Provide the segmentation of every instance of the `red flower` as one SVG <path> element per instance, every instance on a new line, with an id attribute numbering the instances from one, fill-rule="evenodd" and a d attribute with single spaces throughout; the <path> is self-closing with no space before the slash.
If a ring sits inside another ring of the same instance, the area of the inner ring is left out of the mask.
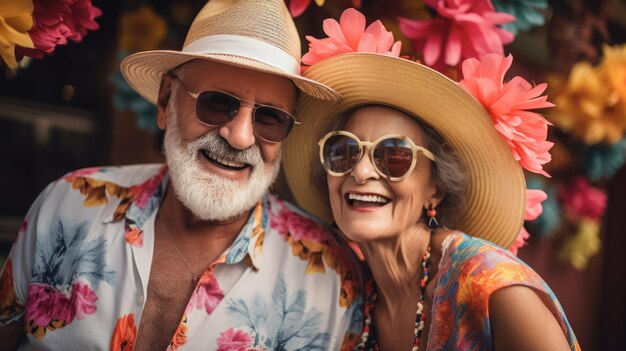
<path id="1" fill-rule="evenodd" d="M 101 10 L 91 4 L 91 0 L 60 0 L 54 1 L 34 0 L 34 14 L 35 26 L 28 32 L 36 48 L 32 49 L 21 47 L 16 47 L 16 55 L 19 59 L 24 56 L 28 56 L 36 58 L 42 58 L 45 53 L 49 54 L 53 52 L 56 46 L 67 44 L 67 40 L 70 39 L 75 42 L 80 42 L 87 33 L 87 30 L 95 30 L 99 28 L 98 24 L 94 20 L 102 14 Z"/>
<path id="2" fill-rule="evenodd" d="M 563 191 L 559 191 L 559 199 L 564 205 L 564 206 L 569 212 L 577 217 L 585 217 L 593 219 L 598 219 L 604 214 L 607 198 L 606 194 L 601 190 L 591 186 L 587 180 L 582 177 L 578 177 Z"/>

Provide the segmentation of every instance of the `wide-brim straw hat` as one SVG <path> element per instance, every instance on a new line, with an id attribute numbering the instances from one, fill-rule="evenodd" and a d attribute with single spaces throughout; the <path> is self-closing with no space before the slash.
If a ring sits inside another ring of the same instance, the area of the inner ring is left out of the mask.
<path id="1" fill-rule="evenodd" d="M 297 112 L 303 127 L 294 130 L 285 142 L 283 164 L 286 178 L 296 200 L 301 207 L 328 222 L 332 222 L 332 214 L 324 189 L 314 186 L 320 182 L 312 178 L 326 173 L 312 171 L 320 169 L 318 142 L 337 122 L 342 113 L 361 105 L 380 104 L 401 110 L 417 118 L 423 123 L 433 128 L 457 153 L 467 174 L 466 209 L 456 229 L 471 235 L 485 239 L 506 248 L 510 247 L 519 233 L 523 224 L 525 205 L 525 180 L 521 166 L 514 159 L 507 143 L 495 130 L 491 117 L 482 105 L 455 82 L 431 68 L 405 59 L 369 53 L 348 53 L 329 58 L 311 67 L 305 72 L 305 76 L 328 85 L 340 93 L 343 99 L 340 103 L 321 102 L 302 96 L 297 105 Z"/>
<path id="2" fill-rule="evenodd" d="M 194 20 L 188 32 L 182 51 L 168 50 L 157 50 L 136 53 L 125 58 L 121 63 L 121 72 L 130 86 L 148 101 L 156 103 L 158 93 L 163 74 L 185 63 L 195 59 L 209 60 L 284 77 L 292 80 L 301 91 L 316 98 L 337 101 L 340 97 L 336 92 L 324 85 L 301 76 L 300 71 L 301 47 L 299 36 L 292 18 L 283 0 L 211 0 L 203 7 Z"/>

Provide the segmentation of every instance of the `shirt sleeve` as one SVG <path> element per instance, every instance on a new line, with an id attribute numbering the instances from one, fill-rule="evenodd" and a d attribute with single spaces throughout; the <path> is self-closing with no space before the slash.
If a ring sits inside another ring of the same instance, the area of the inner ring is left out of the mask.
<path id="1" fill-rule="evenodd" d="M 31 206 L 20 227 L 9 255 L 5 261 L 0 272 L 0 326 L 8 325 L 22 320 L 25 310 L 25 306 L 29 282 L 30 282 L 32 264 L 36 253 L 35 251 L 37 227 L 43 223 L 48 222 L 42 209 L 45 203 L 50 197 L 53 189 L 57 182 L 53 182 L 46 187 L 39 195 Z"/>

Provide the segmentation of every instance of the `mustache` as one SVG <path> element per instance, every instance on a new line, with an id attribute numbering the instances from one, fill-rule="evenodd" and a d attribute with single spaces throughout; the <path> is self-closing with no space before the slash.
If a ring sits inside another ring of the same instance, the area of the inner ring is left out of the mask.
<path id="1" fill-rule="evenodd" d="M 260 148 L 257 144 L 254 144 L 250 147 L 244 150 L 240 150 L 232 147 L 225 139 L 218 135 L 217 129 L 207 133 L 190 143 L 186 145 L 189 150 L 195 152 L 202 150 L 207 150 L 227 160 L 242 163 L 248 164 L 254 167 L 260 165 L 264 162 Z"/>

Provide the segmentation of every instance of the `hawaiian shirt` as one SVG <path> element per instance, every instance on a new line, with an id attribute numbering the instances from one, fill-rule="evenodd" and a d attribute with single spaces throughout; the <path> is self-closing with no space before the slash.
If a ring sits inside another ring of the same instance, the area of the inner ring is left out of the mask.
<path id="1" fill-rule="evenodd" d="M 37 198 L 26 216 L 0 277 L 0 326 L 17 322 L 24 323 L 26 336 L 19 350 L 122 350 L 132 350 L 144 307 L 153 253 L 155 216 L 168 183 L 167 167 L 160 165 L 137 165 L 132 166 L 85 169 L 73 172 L 50 184 Z M 350 349 L 358 340 L 363 319 L 360 274 L 356 263 L 329 229 L 288 203 L 268 194 L 254 209 L 248 221 L 230 247 L 201 275 L 167 350 L 247 350 L 252 349 L 307 350 Z"/>
<path id="2" fill-rule="evenodd" d="M 553 292 L 537 273 L 510 252 L 491 243 L 465 234 L 452 234 L 444 240 L 442 257 L 439 266 L 440 277 L 434 293 L 432 312 L 433 319 L 431 323 L 427 349 L 431 351 L 440 350 L 493 350 L 488 307 L 491 294 L 500 288 L 516 285 L 528 286 L 540 294 L 544 294 L 551 303 L 550 308 L 557 313 L 556 317 L 572 351 L 581 350 L 579 345 L 562 308 Z"/>

